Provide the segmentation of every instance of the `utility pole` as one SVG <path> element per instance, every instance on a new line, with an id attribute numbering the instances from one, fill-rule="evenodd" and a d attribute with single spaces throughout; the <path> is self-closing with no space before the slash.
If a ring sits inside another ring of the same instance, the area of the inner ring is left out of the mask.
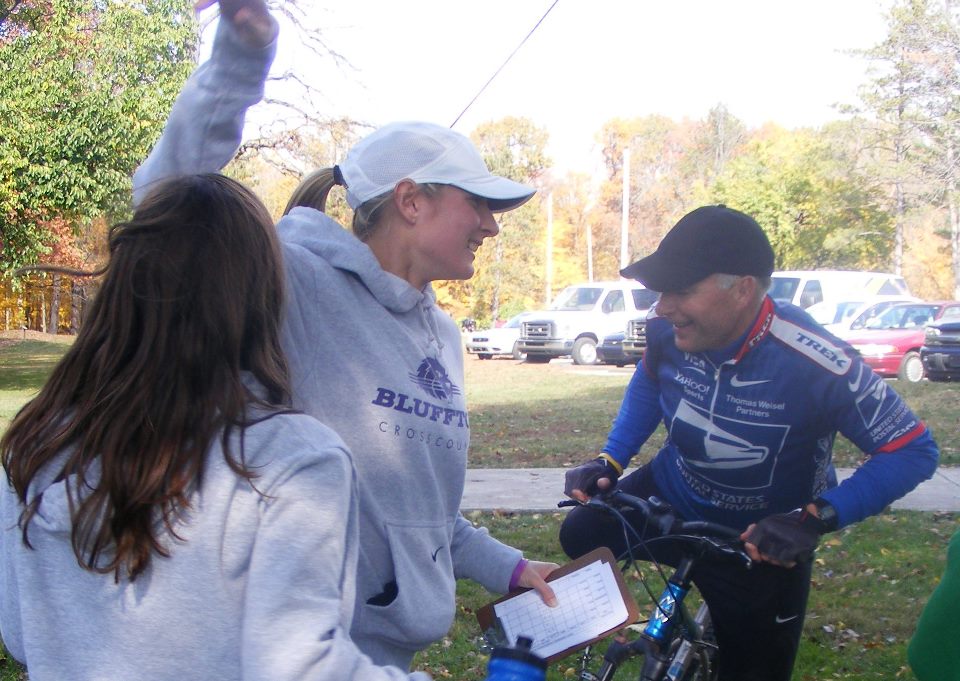
<path id="1" fill-rule="evenodd" d="M 592 239 L 592 226 L 589 221 L 586 226 L 586 239 L 587 259 L 588 281 L 592 282 L 594 281 L 593 270 Z"/>
<path id="2" fill-rule="evenodd" d="M 628 237 L 629 215 L 630 185 L 630 149 L 626 148 L 623 152 L 623 167 L 622 171 L 623 175 L 622 204 L 621 231 L 620 269 L 625 268 L 629 263 Z"/>
<path id="3" fill-rule="evenodd" d="M 546 266 L 545 281 L 545 300 L 546 306 L 549 306 L 552 300 L 552 263 L 553 241 L 553 198 L 552 192 L 547 195 L 547 223 L 545 265 Z"/>

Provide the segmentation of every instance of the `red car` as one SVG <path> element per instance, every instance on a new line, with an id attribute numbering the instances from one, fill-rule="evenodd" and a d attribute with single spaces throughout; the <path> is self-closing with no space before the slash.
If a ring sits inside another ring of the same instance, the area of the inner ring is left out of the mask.
<path id="1" fill-rule="evenodd" d="M 859 352 L 865 362 L 878 374 L 885 377 L 894 377 L 911 382 L 919 382 L 925 375 L 919 352 L 924 343 L 925 324 L 946 317 L 960 317 L 960 301 L 934 301 L 932 302 L 904 303 L 892 306 L 867 322 L 861 330 L 846 336 L 845 340 Z"/>

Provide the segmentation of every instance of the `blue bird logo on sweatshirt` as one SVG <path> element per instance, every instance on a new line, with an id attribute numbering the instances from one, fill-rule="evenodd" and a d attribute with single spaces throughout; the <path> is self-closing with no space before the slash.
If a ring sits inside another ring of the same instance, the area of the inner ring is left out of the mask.
<path id="1" fill-rule="evenodd" d="M 412 380 L 432 396 L 439 399 L 448 400 L 453 396 L 460 394 L 460 390 L 449 378 L 446 370 L 437 359 L 428 357 L 421 362 L 416 373 L 409 375 Z"/>

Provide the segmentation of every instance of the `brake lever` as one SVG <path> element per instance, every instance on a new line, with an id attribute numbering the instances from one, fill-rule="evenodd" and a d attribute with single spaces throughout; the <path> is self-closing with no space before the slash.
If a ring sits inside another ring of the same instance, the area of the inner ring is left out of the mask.
<path id="1" fill-rule="evenodd" d="M 751 569 L 753 565 L 754 561 L 745 550 L 726 543 L 721 543 L 710 540 L 710 542 L 719 552 L 729 556 L 733 556 L 742 559 L 745 569 Z"/>

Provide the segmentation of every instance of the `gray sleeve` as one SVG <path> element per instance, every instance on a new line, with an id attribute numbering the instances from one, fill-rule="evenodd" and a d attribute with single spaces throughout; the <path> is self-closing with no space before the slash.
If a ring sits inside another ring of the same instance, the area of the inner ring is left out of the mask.
<path id="1" fill-rule="evenodd" d="M 194 71 L 175 102 L 161 137 L 146 160 L 135 173 L 133 179 L 134 204 L 138 204 L 156 181 L 183 174 L 218 171 L 232 159 L 240 144 L 246 110 L 263 98 L 265 81 L 276 52 L 276 40 L 262 49 L 253 49 L 245 45 L 229 22 L 221 19 L 218 27 L 210 59 Z"/>
<path id="2" fill-rule="evenodd" d="M 20 593 L 14 565 L 14 556 L 19 544 L 22 540 L 19 526 L 16 521 L 20 513 L 19 500 L 12 488 L 4 479 L 0 484 L 4 487 L 0 492 L 0 518 L 3 524 L 0 528 L 0 637 L 9 654 L 15 659 L 24 664 L 26 658 L 23 643 L 22 617 L 20 610 Z"/>
<path id="3" fill-rule="evenodd" d="M 490 591 L 496 593 L 507 593 L 509 585 L 510 577 L 523 555 L 519 550 L 506 545 L 493 538 L 486 529 L 475 527 L 459 513 L 455 522 L 451 552 L 456 578 L 467 578 L 477 582 Z"/>

